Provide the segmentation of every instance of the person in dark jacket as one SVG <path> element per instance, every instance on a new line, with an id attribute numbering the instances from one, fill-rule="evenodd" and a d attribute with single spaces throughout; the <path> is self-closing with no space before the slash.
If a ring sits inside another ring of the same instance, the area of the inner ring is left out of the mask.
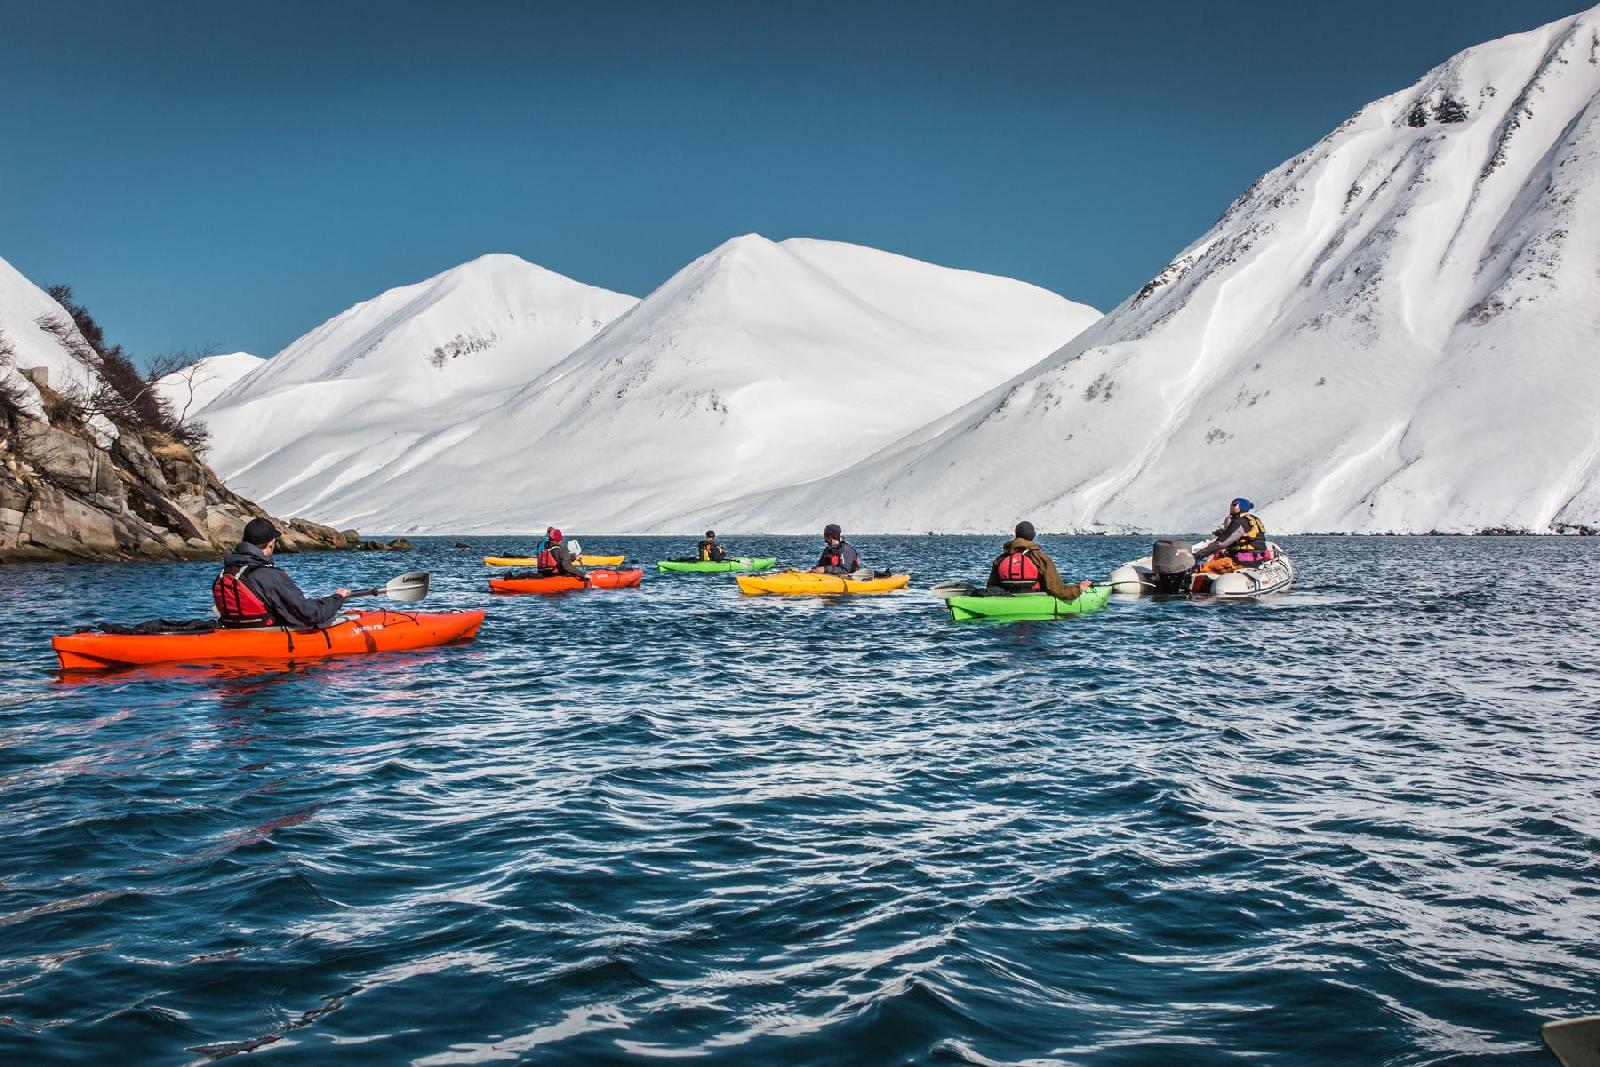
<path id="1" fill-rule="evenodd" d="M 332 595 L 309 599 L 287 573 L 276 567 L 273 557 L 279 532 L 268 519 L 252 518 L 246 525 L 241 543 L 224 558 L 219 582 L 230 576 L 249 590 L 266 610 L 270 624 L 299 629 L 319 628 L 330 624 L 339 613 L 350 590 L 338 587 Z M 224 615 L 224 623 L 231 621 Z"/>
<path id="2" fill-rule="evenodd" d="M 552 527 L 547 532 L 546 543 L 538 557 L 538 569 L 541 576 L 550 576 L 563 575 L 587 581 L 587 570 L 579 566 L 566 545 L 562 531 Z"/>
<path id="3" fill-rule="evenodd" d="M 714 530 L 706 530 L 704 539 L 697 545 L 697 559 L 701 562 L 721 562 L 726 560 L 726 552 L 723 546 L 717 541 Z"/>
<path id="4" fill-rule="evenodd" d="M 1045 592 L 1065 601 L 1074 600 L 1093 583 L 1085 580 L 1075 585 L 1067 585 L 1060 576 L 1056 564 L 1035 541 L 1036 531 L 1031 521 L 1023 520 L 1016 525 L 1013 538 L 1005 543 L 993 564 L 986 584 L 989 589 L 1011 593 Z"/>
<path id="5" fill-rule="evenodd" d="M 864 568 L 858 551 L 842 538 L 842 530 L 838 524 L 828 524 L 823 531 L 825 546 L 818 563 L 810 572 L 839 575 L 848 575 Z"/>

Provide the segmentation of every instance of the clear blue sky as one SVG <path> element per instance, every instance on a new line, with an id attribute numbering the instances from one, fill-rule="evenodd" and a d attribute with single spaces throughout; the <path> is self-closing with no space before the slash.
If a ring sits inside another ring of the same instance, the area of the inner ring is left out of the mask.
<path id="1" fill-rule="evenodd" d="M 1316 140 L 1366 101 L 1402 88 L 1461 48 L 1579 11 L 1573 0 L 1345 0 L 1337 4 L 1197 2 L 1121 3 L 695 3 L 61 2 L 0 0 L 0 254 L 41 285 L 71 282 L 114 338 L 141 356 L 202 345 L 270 354 L 345 306 L 489 251 L 509 251 L 581 280 L 641 296 L 689 260 L 733 235 L 814 236 L 866 244 L 945 264 L 1015 276 L 1107 309 L 1149 278 L 1258 175 Z"/>

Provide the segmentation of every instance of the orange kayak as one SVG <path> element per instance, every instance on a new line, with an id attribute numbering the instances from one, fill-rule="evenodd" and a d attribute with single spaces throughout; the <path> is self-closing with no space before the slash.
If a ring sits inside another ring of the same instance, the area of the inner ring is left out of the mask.
<path id="1" fill-rule="evenodd" d="M 324 629 L 292 630 L 280 627 L 245 629 L 217 629 L 210 632 L 126 635 L 103 633 L 84 633 L 51 638 L 63 670 L 104 670 L 131 666 L 176 662 L 202 662 L 242 658 L 281 661 L 310 659 L 375 652 L 412 650 L 473 639 L 485 617 L 482 610 L 436 613 L 379 610 L 350 613 Z"/>
<path id="2" fill-rule="evenodd" d="M 601 569 L 590 571 L 588 585 L 580 579 L 564 575 L 499 578 L 489 578 L 490 591 L 497 593 L 526 593 L 545 594 L 581 590 L 587 588 L 610 589 L 636 587 L 640 585 L 643 572 L 639 567 L 622 570 Z"/>

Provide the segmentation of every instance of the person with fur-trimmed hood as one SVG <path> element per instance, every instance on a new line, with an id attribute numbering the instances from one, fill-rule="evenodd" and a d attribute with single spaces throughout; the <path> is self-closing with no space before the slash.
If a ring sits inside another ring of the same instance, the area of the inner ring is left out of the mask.
<path id="1" fill-rule="evenodd" d="M 1035 541 L 1036 531 L 1032 522 L 1024 520 L 1016 525 L 1013 539 L 1007 542 L 992 566 L 986 585 L 989 589 L 1011 593 L 1045 592 L 1065 601 L 1074 600 L 1093 583 L 1086 580 L 1074 585 L 1064 583 L 1054 562 Z"/>

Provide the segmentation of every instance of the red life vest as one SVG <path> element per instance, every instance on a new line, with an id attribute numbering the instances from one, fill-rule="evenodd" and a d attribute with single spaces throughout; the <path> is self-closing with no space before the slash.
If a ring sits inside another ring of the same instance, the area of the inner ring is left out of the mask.
<path id="1" fill-rule="evenodd" d="M 274 620 L 268 608 L 252 590 L 242 580 L 245 573 L 254 568 L 247 564 L 239 567 L 236 573 L 229 573 L 225 568 L 213 582 L 213 599 L 222 624 L 226 627 L 249 627 L 274 625 Z"/>
<path id="2" fill-rule="evenodd" d="M 539 554 L 537 561 L 537 569 L 549 571 L 556 571 L 560 569 L 560 565 L 554 552 L 551 547 L 545 547 Z"/>
<path id="3" fill-rule="evenodd" d="M 1004 557 L 997 563 L 997 576 L 1002 583 L 1008 586 L 1020 586 L 1025 585 L 1034 590 L 1042 589 L 1040 570 L 1026 550 L 1015 550 Z"/>

